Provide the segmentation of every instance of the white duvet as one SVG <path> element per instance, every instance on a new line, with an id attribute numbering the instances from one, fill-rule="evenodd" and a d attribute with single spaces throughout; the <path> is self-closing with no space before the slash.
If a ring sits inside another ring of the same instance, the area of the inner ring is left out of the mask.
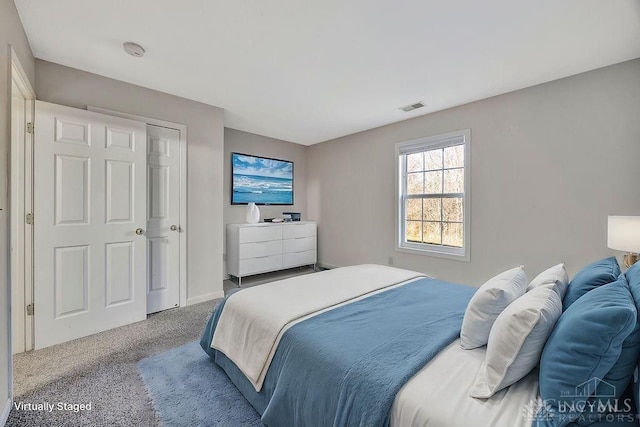
<path id="1" fill-rule="evenodd" d="M 243 373 L 249 380 L 257 392 L 261 389 L 268 369 L 282 334 L 299 319 L 362 296 L 424 275 L 416 272 L 377 265 L 358 265 L 297 277 L 247 289 L 237 293 L 227 300 L 214 333 L 211 347 L 224 353 Z"/>

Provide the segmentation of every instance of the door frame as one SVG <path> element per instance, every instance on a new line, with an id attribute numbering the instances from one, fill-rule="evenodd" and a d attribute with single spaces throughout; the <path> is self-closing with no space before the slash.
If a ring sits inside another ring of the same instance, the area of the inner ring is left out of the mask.
<path id="1" fill-rule="evenodd" d="M 180 295 L 179 302 L 179 306 L 183 307 L 187 305 L 187 253 L 186 248 L 188 228 L 187 225 L 187 126 L 185 125 L 152 118 L 137 115 L 88 105 L 86 110 L 139 121 L 146 123 L 146 124 L 178 130 L 180 133 L 179 145 L 180 165 L 180 181 L 179 185 L 180 193 L 179 207 L 180 215 L 180 226 L 182 230 L 179 234 L 179 251 L 180 255 L 179 290 Z"/>
<path id="2" fill-rule="evenodd" d="M 26 306 L 33 303 L 33 226 L 26 224 L 25 217 L 26 213 L 33 213 L 33 164 L 34 132 L 26 131 L 27 123 L 34 123 L 35 113 L 35 92 L 12 46 L 10 50 L 11 62 L 11 79 L 12 85 L 10 92 L 12 97 L 13 82 L 25 100 L 26 108 L 23 125 L 25 130 L 25 137 L 24 144 L 11 138 L 10 147 L 12 165 L 14 158 L 22 167 L 11 167 L 10 182 L 10 196 L 11 200 L 10 223 L 11 242 L 17 247 L 11 253 L 11 265 L 17 267 L 11 271 L 11 316 L 15 319 L 23 319 L 22 323 L 17 321 L 11 327 L 11 343 L 15 333 L 20 332 L 20 350 L 29 351 L 34 348 L 33 321 L 33 316 L 27 314 Z"/>

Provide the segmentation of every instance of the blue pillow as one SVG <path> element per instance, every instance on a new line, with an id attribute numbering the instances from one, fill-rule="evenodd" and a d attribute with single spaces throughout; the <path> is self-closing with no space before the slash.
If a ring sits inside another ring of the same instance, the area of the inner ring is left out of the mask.
<path id="1" fill-rule="evenodd" d="M 579 298 L 588 292 L 600 286 L 616 281 L 621 272 L 616 257 L 610 257 L 595 262 L 585 267 L 576 274 L 569 284 L 566 294 L 563 300 L 563 310 L 565 310 Z"/>
<path id="2" fill-rule="evenodd" d="M 584 408 L 579 405 L 590 397 L 620 357 L 624 341 L 636 327 L 637 311 L 629 290 L 624 284 L 616 282 L 598 287 L 582 296 L 565 311 L 558 321 L 546 344 L 541 357 L 539 385 L 541 398 L 550 406 L 548 414 L 540 425 L 560 427 L 577 418 Z"/>
<path id="3" fill-rule="evenodd" d="M 624 276 L 627 280 L 629 288 L 639 313 L 640 313 L 640 262 L 635 262 L 626 272 Z M 640 394 L 638 392 L 638 387 L 640 387 L 636 381 L 634 389 L 634 397 L 636 406 L 640 412 Z M 637 328 L 640 329 L 640 319 L 639 319 Z M 636 333 L 640 336 L 640 330 Z"/>
<path id="4" fill-rule="evenodd" d="M 637 307 L 640 312 L 640 262 L 637 262 L 628 269 L 624 275 L 629 285 L 630 290 Z"/>
<path id="5" fill-rule="evenodd" d="M 632 379 L 633 372 L 637 365 L 640 354 L 640 315 L 632 331 L 623 342 L 620 356 L 613 366 L 602 380 L 608 385 L 615 386 L 615 398 L 620 398 Z M 629 289 L 637 313 L 640 306 L 640 299 L 634 298 L 634 292 L 624 275 L 620 275 L 617 281 L 612 284 L 619 285 Z M 635 285 L 639 298 L 640 296 L 640 276 Z M 597 395 L 602 395 L 602 388 L 598 386 Z"/>

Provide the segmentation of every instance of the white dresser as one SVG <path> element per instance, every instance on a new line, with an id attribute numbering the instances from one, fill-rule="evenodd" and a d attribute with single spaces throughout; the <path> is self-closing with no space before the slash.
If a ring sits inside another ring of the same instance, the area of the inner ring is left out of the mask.
<path id="1" fill-rule="evenodd" d="M 241 224 L 227 224 L 227 273 L 232 276 L 238 277 L 240 286 L 242 277 L 300 266 L 315 264 L 317 260 L 317 223 L 310 221 L 301 221 L 297 222 L 273 223 Z"/>

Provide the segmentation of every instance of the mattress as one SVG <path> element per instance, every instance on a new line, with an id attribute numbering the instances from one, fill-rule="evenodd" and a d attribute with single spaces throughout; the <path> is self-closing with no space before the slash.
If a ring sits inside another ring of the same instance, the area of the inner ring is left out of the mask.
<path id="1" fill-rule="evenodd" d="M 459 338 L 444 349 L 407 382 L 397 395 L 391 410 L 391 425 L 398 427 L 466 427 L 470 425 L 500 427 L 530 427 L 532 423 L 532 415 L 535 411 L 538 397 L 538 373 L 537 368 L 519 381 L 488 399 L 477 399 L 469 396 L 468 392 L 485 357 L 486 347 L 469 350 L 462 350 Z"/>

